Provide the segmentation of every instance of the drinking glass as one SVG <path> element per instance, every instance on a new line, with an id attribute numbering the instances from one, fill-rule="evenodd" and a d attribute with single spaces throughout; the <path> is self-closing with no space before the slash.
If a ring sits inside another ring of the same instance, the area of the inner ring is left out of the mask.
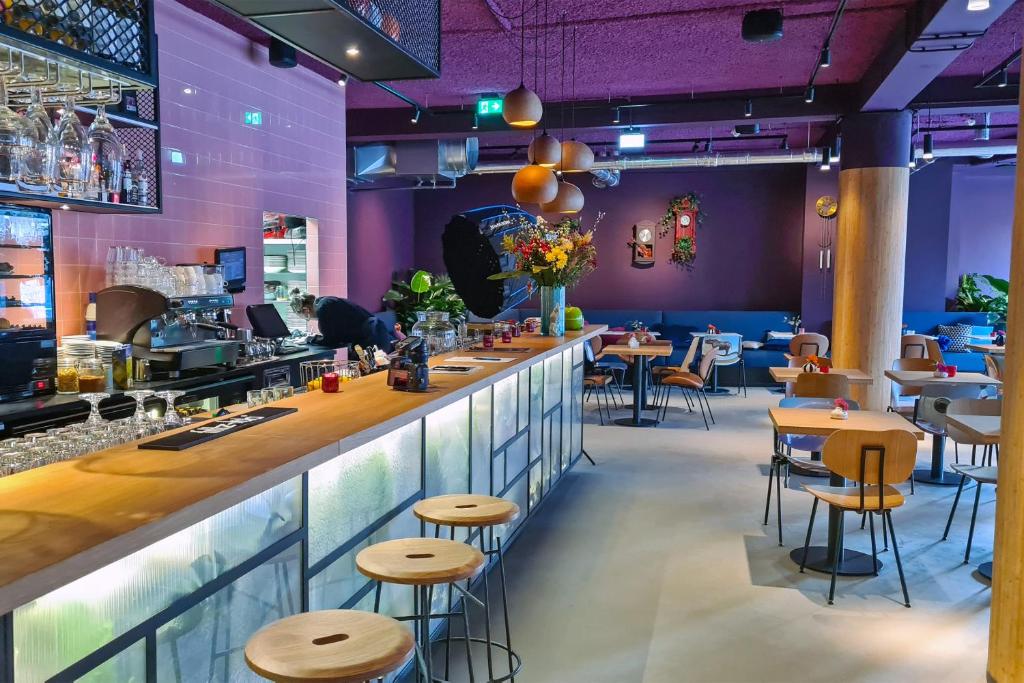
<path id="1" fill-rule="evenodd" d="M 48 145 L 51 138 L 53 127 L 42 101 L 41 89 L 32 89 L 31 102 L 25 113 L 23 120 L 26 126 L 31 129 L 32 144 L 25 149 L 17 182 L 20 190 L 33 193 L 45 193 L 50 191 L 52 179 L 49 172 L 48 163 L 50 152 Z"/>
<path id="2" fill-rule="evenodd" d="M 164 390 L 154 394 L 165 401 L 165 410 L 163 424 L 165 429 L 170 429 L 183 426 L 184 422 L 175 407 L 175 403 L 176 399 L 185 394 L 185 391 L 177 390 Z"/>
<path id="3" fill-rule="evenodd" d="M 155 394 L 154 390 L 143 389 L 124 392 L 126 396 L 133 398 L 136 402 L 136 409 L 131 419 L 135 426 L 139 427 L 150 421 L 144 405 L 146 398 Z"/>
<path id="4" fill-rule="evenodd" d="M 18 179 L 21 169 L 22 160 L 26 150 L 37 141 L 33 137 L 35 133 L 33 128 L 27 125 L 25 121 L 7 106 L 6 90 L 4 84 L 0 81 L 0 181 L 15 184 Z"/>
<path id="5" fill-rule="evenodd" d="M 92 152 L 92 162 L 89 166 L 89 174 L 88 185 L 101 201 L 112 201 L 113 194 L 120 193 L 124 159 L 124 147 L 106 115 L 104 105 L 99 105 L 93 122 L 87 131 L 87 140 Z"/>
<path id="6" fill-rule="evenodd" d="M 257 389 L 258 390 L 250 390 L 246 392 L 247 407 L 254 408 L 263 404 L 263 396 L 262 391 Z"/>
<path id="7" fill-rule="evenodd" d="M 81 399 L 86 401 L 90 404 L 91 408 L 90 414 L 85 424 L 91 427 L 96 426 L 96 427 L 104 425 L 105 421 L 102 417 L 99 410 L 99 405 L 102 400 L 110 397 L 110 393 L 100 392 L 88 392 L 80 394 Z"/>
<path id="8" fill-rule="evenodd" d="M 49 147 L 49 171 L 60 196 L 80 198 L 84 195 L 91 167 L 92 149 L 89 144 L 87 131 L 82 125 L 75 112 L 73 98 L 68 97 L 64 105 L 64 110 L 58 125 L 52 132 Z"/>

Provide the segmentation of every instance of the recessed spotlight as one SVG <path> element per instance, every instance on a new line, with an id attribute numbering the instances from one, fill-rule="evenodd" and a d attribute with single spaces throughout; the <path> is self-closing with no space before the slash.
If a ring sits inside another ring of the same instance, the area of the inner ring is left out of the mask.
<path id="1" fill-rule="evenodd" d="M 781 150 L 788 151 L 789 149 L 788 136 L 782 138 L 782 140 L 779 146 L 780 151 Z"/>
<path id="2" fill-rule="evenodd" d="M 352 46 L 346 49 L 346 55 L 350 57 L 357 57 L 360 53 L 360 49 L 356 46 Z"/>
<path id="3" fill-rule="evenodd" d="M 930 160 L 934 158 L 933 138 L 931 133 L 925 133 L 923 140 L 923 146 L 922 159 Z"/>
<path id="4" fill-rule="evenodd" d="M 825 172 L 829 171 L 831 167 L 830 165 L 831 153 L 830 148 L 826 147 L 822 152 L 821 162 L 819 167 L 821 171 Z"/>
<path id="5" fill-rule="evenodd" d="M 744 107 L 744 116 L 748 118 L 752 116 L 753 109 L 752 100 L 750 99 L 746 99 Z"/>
<path id="6" fill-rule="evenodd" d="M 805 89 L 804 100 L 807 103 L 813 103 L 815 98 L 815 89 L 814 85 L 810 85 Z"/>
<path id="7" fill-rule="evenodd" d="M 990 0 L 968 0 L 967 5 L 967 10 L 972 12 L 989 10 L 990 6 Z"/>
<path id="8" fill-rule="evenodd" d="M 478 114 L 474 113 L 472 126 L 472 130 L 478 130 L 479 126 L 479 121 Z"/>
<path id="9" fill-rule="evenodd" d="M 409 121 L 413 124 L 418 124 L 420 120 L 421 114 L 421 110 L 417 107 Z"/>
<path id="10" fill-rule="evenodd" d="M 347 74 L 342 74 L 340 78 L 337 80 L 337 84 L 341 87 L 345 87 L 347 84 L 348 78 Z"/>
<path id="11" fill-rule="evenodd" d="M 185 87 L 182 92 L 186 95 L 191 95 L 195 92 L 193 88 L 189 87 Z"/>

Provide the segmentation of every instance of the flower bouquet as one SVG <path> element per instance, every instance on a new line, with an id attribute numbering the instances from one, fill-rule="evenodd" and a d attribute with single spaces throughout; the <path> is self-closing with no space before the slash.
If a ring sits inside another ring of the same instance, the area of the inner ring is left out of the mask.
<path id="1" fill-rule="evenodd" d="M 834 406 L 830 413 L 830 418 L 841 420 L 848 420 L 849 404 L 844 398 L 836 398 L 834 401 Z"/>
<path id="2" fill-rule="evenodd" d="M 793 334 L 798 334 L 800 330 L 802 324 L 802 320 L 801 315 L 797 314 L 792 316 L 784 316 L 783 321 L 791 327 Z"/>
<path id="3" fill-rule="evenodd" d="M 536 225 L 528 224 L 513 235 L 506 235 L 502 242 L 504 251 L 515 258 L 516 270 L 492 275 L 489 279 L 496 280 L 528 276 L 531 280 L 531 291 L 534 284 L 540 287 L 542 300 L 541 331 L 543 335 L 560 336 L 564 333 L 565 297 L 565 288 L 575 286 L 597 267 L 596 249 L 593 243 L 594 232 L 604 214 L 600 212 L 591 229 L 583 231 L 578 220 L 566 218 L 554 224 L 546 222 L 542 217 L 538 217 Z"/>

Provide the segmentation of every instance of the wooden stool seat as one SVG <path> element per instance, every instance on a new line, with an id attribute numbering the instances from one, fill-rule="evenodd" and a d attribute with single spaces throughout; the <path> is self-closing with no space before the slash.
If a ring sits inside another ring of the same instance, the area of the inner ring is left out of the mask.
<path id="1" fill-rule="evenodd" d="M 588 375 L 584 377 L 584 386 L 604 386 L 613 382 L 614 378 L 610 375 Z"/>
<path id="2" fill-rule="evenodd" d="M 803 488 L 813 496 L 832 506 L 846 510 L 862 512 L 860 487 L 831 487 L 803 485 Z M 882 508 L 887 510 L 902 506 L 904 502 L 904 496 L 899 490 L 890 485 L 884 485 L 882 501 Z M 864 510 L 878 511 L 879 497 L 879 491 L 877 486 L 866 486 L 864 490 Z"/>
<path id="3" fill-rule="evenodd" d="M 414 654 L 414 640 L 410 630 L 394 619 L 383 615 L 353 610 L 325 610 L 293 615 L 275 622 L 261 629 L 250 638 L 245 648 L 245 661 L 254 672 L 272 681 L 288 683 L 303 683 L 317 681 L 331 681 L 337 683 L 357 683 L 385 676 L 401 668 Z"/>
<path id="4" fill-rule="evenodd" d="M 409 538 L 387 541 L 373 545 L 359 552 L 356 558 L 356 565 L 360 572 L 372 579 L 388 583 L 422 586 L 453 583 L 473 577 L 484 564 L 484 556 L 479 550 L 464 543 L 450 540 L 426 538 Z"/>
<path id="5" fill-rule="evenodd" d="M 520 512 L 519 506 L 513 502 L 497 497 L 469 494 L 454 494 L 433 497 L 418 501 L 413 508 L 414 514 L 422 520 L 437 525 L 459 527 L 474 527 L 491 526 L 509 523 L 518 517 Z M 603 376 L 610 381 L 611 377 Z"/>
<path id="6" fill-rule="evenodd" d="M 662 377 L 661 383 L 667 385 L 689 388 L 700 389 L 704 384 L 700 377 L 694 373 L 686 372 L 677 372 Z"/>

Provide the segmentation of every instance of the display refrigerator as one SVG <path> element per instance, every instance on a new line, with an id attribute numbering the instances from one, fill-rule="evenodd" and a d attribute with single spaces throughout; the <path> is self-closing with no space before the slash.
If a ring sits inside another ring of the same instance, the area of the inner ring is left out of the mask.
<path id="1" fill-rule="evenodd" d="M 0 360 L 0 403 L 54 393 L 57 358 L 52 222 L 50 212 L 46 210 L 0 204 Z"/>

